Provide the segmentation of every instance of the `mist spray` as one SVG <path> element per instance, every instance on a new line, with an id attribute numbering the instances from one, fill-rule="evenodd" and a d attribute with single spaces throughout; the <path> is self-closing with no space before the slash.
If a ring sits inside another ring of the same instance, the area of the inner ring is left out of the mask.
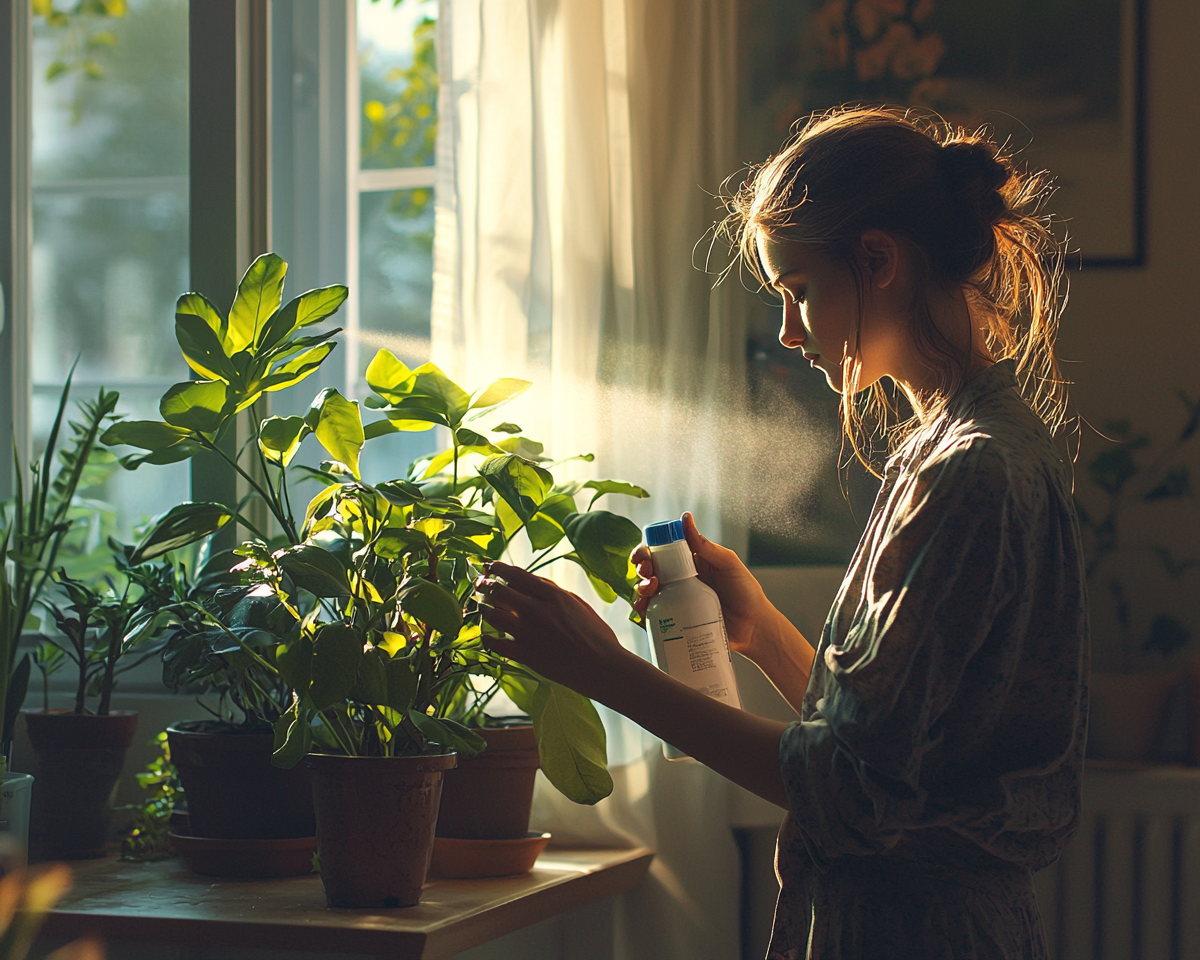
<path id="1" fill-rule="evenodd" d="M 651 653 L 656 666 L 676 679 L 709 696 L 740 709 L 741 703 L 719 599 L 715 591 L 699 580 L 691 551 L 685 539 L 681 520 L 673 520 L 649 525 L 643 530 L 659 585 L 646 610 L 651 640 Z M 688 755 L 664 742 L 664 755 L 670 760 L 685 759 Z"/>

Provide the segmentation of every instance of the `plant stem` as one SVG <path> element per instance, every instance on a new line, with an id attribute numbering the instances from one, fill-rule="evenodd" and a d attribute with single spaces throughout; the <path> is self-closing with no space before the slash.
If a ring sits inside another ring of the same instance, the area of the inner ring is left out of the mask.
<path id="1" fill-rule="evenodd" d="M 282 526 L 286 526 L 285 519 L 280 513 L 278 507 L 273 501 L 273 497 L 266 492 L 238 463 L 216 444 L 209 440 L 197 431 L 194 436 L 200 444 L 211 451 L 216 453 L 230 465 L 263 499 L 272 513 Z"/>

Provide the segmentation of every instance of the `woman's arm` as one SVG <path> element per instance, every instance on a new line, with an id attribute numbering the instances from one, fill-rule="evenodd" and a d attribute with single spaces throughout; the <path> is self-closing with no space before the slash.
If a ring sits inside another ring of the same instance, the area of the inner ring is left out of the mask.
<path id="1" fill-rule="evenodd" d="M 701 536 L 691 514 L 686 512 L 683 516 L 684 532 L 692 552 L 699 578 L 719 595 L 731 649 L 756 663 L 798 715 L 811 672 L 815 650 L 795 626 L 771 604 L 758 582 L 734 552 Z M 634 604 L 643 614 L 658 586 L 649 549 L 643 545 L 635 549 L 631 557 L 642 579 L 638 586 L 639 598 Z"/>
<path id="2" fill-rule="evenodd" d="M 778 805 L 788 806 L 779 764 L 779 740 L 787 725 L 733 708 L 693 690 L 622 647 L 610 627 L 582 600 L 545 579 L 508 564 L 492 563 L 478 589 L 487 597 L 484 619 L 513 638 L 485 637 L 489 648 L 614 709 L 737 784 Z"/>

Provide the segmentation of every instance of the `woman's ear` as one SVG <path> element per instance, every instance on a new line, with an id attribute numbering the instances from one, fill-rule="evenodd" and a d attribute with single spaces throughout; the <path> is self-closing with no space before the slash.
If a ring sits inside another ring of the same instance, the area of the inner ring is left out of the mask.
<path id="1" fill-rule="evenodd" d="M 900 248 L 895 238 L 889 233 L 880 229 L 869 229 L 862 234 L 859 251 L 860 263 L 873 286 L 882 289 L 886 288 L 894 282 L 899 268 Z"/>

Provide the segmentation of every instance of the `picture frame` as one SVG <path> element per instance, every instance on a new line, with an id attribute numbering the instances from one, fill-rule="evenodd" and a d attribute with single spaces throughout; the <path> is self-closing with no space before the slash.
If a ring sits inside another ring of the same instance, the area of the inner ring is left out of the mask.
<path id="1" fill-rule="evenodd" d="M 1068 268 L 1138 267 L 1145 264 L 1145 0 L 750 0 L 745 21 L 746 43 L 744 108 L 759 133 L 753 146 L 771 151 L 801 117 L 844 103 L 886 103 L 931 112 L 970 130 L 986 125 L 1022 165 L 1051 171 L 1057 190 L 1045 207 L 1056 216 L 1058 234 L 1067 240 Z"/>

